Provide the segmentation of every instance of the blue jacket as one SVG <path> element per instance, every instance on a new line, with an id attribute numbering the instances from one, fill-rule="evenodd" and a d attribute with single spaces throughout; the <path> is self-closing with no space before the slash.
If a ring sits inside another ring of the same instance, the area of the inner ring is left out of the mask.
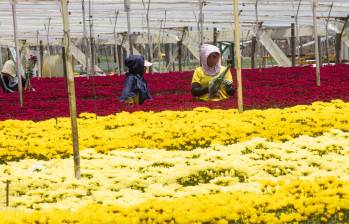
<path id="1" fill-rule="evenodd" d="M 128 98 L 133 97 L 139 94 L 139 104 L 143 104 L 145 100 L 152 99 L 152 97 L 150 93 L 148 88 L 147 83 L 143 76 L 145 71 L 144 68 L 144 57 L 142 56 L 134 55 L 130 55 L 125 61 L 126 66 L 128 67 L 128 71 L 125 76 L 126 76 L 124 87 L 124 88 L 119 99 L 122 101 L 126 101 Z"/>

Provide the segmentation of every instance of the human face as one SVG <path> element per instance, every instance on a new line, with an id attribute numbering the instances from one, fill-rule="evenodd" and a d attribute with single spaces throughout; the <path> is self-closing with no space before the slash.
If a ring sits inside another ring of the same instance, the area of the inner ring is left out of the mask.
<path id="1" fill-rule="evenodd" d="M 220 54 L 218 53 L 212 53 L 208 56 L 207 60 L 207 64 L 209 67 L 213 67 L 217 65 L 220 59 Z"/>

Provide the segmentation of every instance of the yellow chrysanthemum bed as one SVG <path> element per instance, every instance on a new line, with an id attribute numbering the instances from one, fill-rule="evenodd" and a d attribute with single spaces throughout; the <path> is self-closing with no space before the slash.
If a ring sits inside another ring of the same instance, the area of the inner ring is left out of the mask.
<path id="1" fill-rule="evenodd" d="M 82 180 L 74 179 L 71 154 L 69 120 L 61 118 L 39 122 L 6 120 L 0 123 L 1 152 L 0 179 L 0 200 L 0 223 L 297 223 L 344 223 L 349 221 L 349 104 L 338 100 L 327 103 L 317 102 L 309 106 L 299 106 L 283 109 L 253 110 L 240 114 L 235 110 L 211 110 L 204 108 L 183 112 L 176 111 L 123 113 L 97 118 L 92 114 L 81 114 L 79 122 Z M 9 207 L 5 206 L 5 182 L 9 180 Z"/>

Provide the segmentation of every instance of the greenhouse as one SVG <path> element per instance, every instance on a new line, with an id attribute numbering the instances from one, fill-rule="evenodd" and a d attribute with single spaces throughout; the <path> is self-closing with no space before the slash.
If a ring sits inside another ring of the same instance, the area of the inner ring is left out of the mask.
<path id="1" fill-rule="evenodd" d="M 349 223 L 349 0 L 91 0 L 0 0 L 0 224 L 27 223 L 220 223 Z"/>

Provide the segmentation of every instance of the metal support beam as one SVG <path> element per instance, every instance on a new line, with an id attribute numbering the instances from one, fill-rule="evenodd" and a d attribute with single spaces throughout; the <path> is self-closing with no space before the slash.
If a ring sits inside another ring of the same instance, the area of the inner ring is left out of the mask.
<path id="1" fill-rule="evenodd" d="M 271 56 L 272 56 L 279 66 L 288 67 L 290 67 L 292 64 L 290 60 L 287 56 L 278 46 L 271 38 L 271 35 L 272 31 L 268 30 L 270 31 L 266 31 L 260 32 L 260 43 L 264 46 Z"/>
<path id="2" fill-rule="evenodd" d="M 129 55 L 134 55 L 132 54 L 137 55 L 141 55 L 141 54 L 137 49 L 129 46 L 129 42 L 124 42 L 123 45 L 125 48 L 128 56 Z M 131 49 L 132 48 L 132 52 L 130 51 Z"/>
<path id="3" fill-rule="evenodd" d="M 79 63 L 85 67 L 88 67 L 88 65 L 86 61 L 86 54 L 85 54 L 76 46 L 72 43 L 70 43 L 70 48 L 71 52 L 74 57 Z M 94 71 L 101 72 L 103 71 L 96 65 L 94 67 Z M 87 61 L 93 61 L 91 60 L 87 59 L 89 60 Z"/>

